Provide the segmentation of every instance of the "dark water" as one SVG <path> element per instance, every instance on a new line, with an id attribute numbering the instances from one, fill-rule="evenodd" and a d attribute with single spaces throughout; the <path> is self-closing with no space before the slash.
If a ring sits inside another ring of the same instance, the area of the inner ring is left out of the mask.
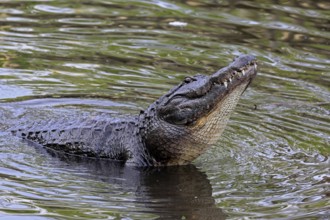
<path id="1" fill-rule="evenodd" d="M 44 0 L 1 0 L 0 6 L 0 219 L 250 219 L 330 219 L 330 5 L 329 1 L 170 1 Z M 210 74 L 231 61 L 233 57 L 242 53 L 249 53 L 259 57 L 260 74 L 242 98 L 226 130 L 218 144 L 194 162 L 192 166 L 158 169 L 139 169 L 124 167 L 104 161 L 88 161 L 74 160 L 61 155 L 55 156 L 12 137 L 4 131 L 15 123 L 60 117 L 75 118 L 84 115 L 102 114 L 111 115 L 136 113 L 179 82 L 185 76 L 200 73 Z"/>

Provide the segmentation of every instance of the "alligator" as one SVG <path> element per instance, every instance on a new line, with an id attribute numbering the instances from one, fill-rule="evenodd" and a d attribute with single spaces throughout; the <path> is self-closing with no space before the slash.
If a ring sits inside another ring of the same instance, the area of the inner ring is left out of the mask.
<path id="1" fill-rule="evenodd" d="M 12 133 L 28 141 L 45 147 L 52 150 L 85 157 L 106 158 L 135 166 L 154 166 L 185 165 L 191 162 L 217 141 L 224 130 L 227 123 L 242 94 L 257 74 L 257 62 L 255 57 L 251 55 L 241 55 L 234 58 L 232 63 L 209 76 L 200 74 L 190 77 L 186 77 L 183 81 L 153 103 L 145 110 L 134 116 L 126 116 L 118 118 L 89 118 L 83 119 L 78 122 L 71 122 L 66 119 L 57 122 L 51 121 L 44 123 L 35 123 L 16 129 L 12 129 Z"/>

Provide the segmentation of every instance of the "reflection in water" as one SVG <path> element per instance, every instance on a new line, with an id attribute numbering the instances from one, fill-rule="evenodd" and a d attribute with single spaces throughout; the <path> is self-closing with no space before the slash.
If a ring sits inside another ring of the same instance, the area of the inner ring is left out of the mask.
<path id="1" fill-rule="evenodd" d="M 56 164 L 59 166 L 64 166 L 76 175 L 78 175 L 74 172 L 80 173 L 82 178 L 86 178 L 104 182 L 121 186 L 123 189 L 134 193 L 136 197 L 136 202 L 144 204 L 147 211 L 160 217 L 156 219 L 203 219 L 218 220 L 225 219 L 225 215 L 220 208 L 216 207 L 214 198 L 212 196 L 212 187 L 205 173 L 201 172 L 193 165 L 168 167 L 150 168 L 137 168 L 126 166 L 120 163 L 107 160 L 98 160 L 89 158 L 73 156 L 38 147 L 38 151 L 46 156 L 49 154 L 61 160 L 64 164 Z M 50 160 L 55 159 L 50 157 Z"/>

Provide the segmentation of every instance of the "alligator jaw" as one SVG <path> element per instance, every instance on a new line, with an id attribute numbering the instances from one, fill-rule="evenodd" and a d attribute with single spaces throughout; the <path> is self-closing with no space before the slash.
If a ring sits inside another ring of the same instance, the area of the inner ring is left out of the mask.
<path id="1" fill-rule="evenodd" d="M 218 106 L 220 102 L 228 96 L 232 96 L 232 93 L 236 90 L 240 90 L 241 87 L 245 87 L 244 88 L 239 95 L 237 93 L 238 99 L 243 92 L 244 92 L 251 82 L 257 73 L 257 62 L 254 56 L 248 55 L 241 55 L 235 59 L 233 63 L 228 66 L 221 69 L 212 75 L 211 75 L 209 79 L 212 84 L 211 88 L 205 96 L 205 100 Z"/>
<path id="2" fill-rule="evenodd" d="M 211 76 L 197 75 L 193 77 L 188 77 L 178 86 L 173 89 L 167 94 L 160 98 L 160 103 L 157 107 L 160 118 L 172 124 L 181 125 L 193 125 L 202 117 L 211 113 L 214 109 L 225 97 L 230 95 L 235 90 L 244 84 L 246 89 L 249 84 L 256 75 L 257 71 L 257 65 L 255 57 L 250 55 L 241 55 L 234 60 L 230 65 L 221 69 L 212 75 Z M 244 89 L 242 93 L 246 90 Z"/>
<path id="3" fill-rule="evenodd" d="M 242 55 L 237 57 L 236 57 L 233 63 L 232 63 L 228 66 L 221 69 L 210 77 L 210 82 L 211 80 L 213 84 L 219 84 L 224 86 L 227 90 L 231 90 L 235 88 L 235 86 L 236 86 L 243 83 L 243 82 L 250 81 L 256 76 L 257 70 L 257 63 L 256 58 L 250 55 Z"/>

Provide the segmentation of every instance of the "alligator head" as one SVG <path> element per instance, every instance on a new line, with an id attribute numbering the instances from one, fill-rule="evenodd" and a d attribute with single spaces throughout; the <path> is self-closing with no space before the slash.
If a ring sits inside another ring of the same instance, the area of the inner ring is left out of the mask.
<path id="1" fill-rule="evenodd" d="M 193 77 L 186 77 L 182 83 L 172 89 L 149 107 L 142 116 L 141 121 L 143 122 L 141 126 L 142 137 L 148 151 L 158 164 L 165 165 L 179 165 L 189 163 L 205 151 L 209 146 L 214 144 L 218 140 L 226 125 L 240 97 L 257 73 L 257 65 L 255 57 L 250 55 L 242 55 L 235 58 L 233 62 L 210 76 L 202 75 L 197 75 Z"/>

